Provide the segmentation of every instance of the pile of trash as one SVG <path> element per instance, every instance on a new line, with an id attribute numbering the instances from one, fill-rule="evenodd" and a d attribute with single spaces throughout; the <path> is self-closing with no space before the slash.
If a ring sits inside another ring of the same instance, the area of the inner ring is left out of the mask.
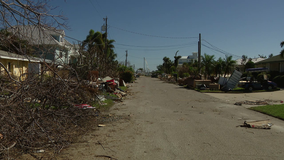
<path id="1" fill-rule="evenodd" d="M 244 121 L 244 124 L 237 126 L 238 127 L 254 128 L 257 129 L 271 129 L 271 127 L 273 124 L 268 120 L 251 120 L 249 121 Z"/>
<path id="2" fill-rule="evenodd" d="M 237 105 L 241 106 L 242 104 L 251 105 L 268 105 L 269 104 L 267 100 L 261 101 L 263 100 L 258 100 L 254 101 L 250 100 L 246 100 L 246 101 L 237 102 L 233 105 Z"/>

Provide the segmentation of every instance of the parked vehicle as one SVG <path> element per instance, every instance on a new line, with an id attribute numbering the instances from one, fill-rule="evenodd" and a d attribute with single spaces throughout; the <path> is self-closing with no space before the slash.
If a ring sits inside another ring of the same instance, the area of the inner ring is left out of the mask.
<path id="1" fill-rule="evenodd" d="M 268 81 L 267 75 L 265 73 L 263 76 L 264 81 L 263 79 L 261 82 L 255 81 L 254 82 L 253 77 L 250 77 L 249 79 L 250 81 L 246 83 L 245 83 L 243 87 L 247 90 L 251 91 L 254 90 L 259 90 L 263 89 L 270 90 L 277 88 L 277 84 L 271 81 Z M 267 71 L 267 68 L 250 68 L 246 70 L 249 72 L 263 72 Z"/>
<path id="2" fill-rule="evenodd" d="M 243 87 L 247 90 L 249 91 L 258 90 L 264 89 L 269 90 L 271 90 L 277 88 L 277 84 L 271 81 L 265 81 L 262 83 L 256 81 L 253 81 L 245 83 Z"/>

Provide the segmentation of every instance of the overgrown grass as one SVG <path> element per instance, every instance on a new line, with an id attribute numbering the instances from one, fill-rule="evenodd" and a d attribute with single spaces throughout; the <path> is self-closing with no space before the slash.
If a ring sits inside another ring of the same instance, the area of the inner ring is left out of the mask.
<path id="1" fill-rule="evenodd" d="M 284 104 L 279 104 L 281 105 L 269 105 L 263 106 L 253 107 L 249 108 L 249 109 L 260 112 L 265 114 L 270 115 L 274 117 L 279 118 L 283 120 L 284 120 Z"/>

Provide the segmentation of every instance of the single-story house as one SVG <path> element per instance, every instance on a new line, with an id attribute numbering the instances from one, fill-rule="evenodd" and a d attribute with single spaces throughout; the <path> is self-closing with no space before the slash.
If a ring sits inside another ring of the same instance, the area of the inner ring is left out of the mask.
<path id="1" fill-rule="evenodd" d="M 255 63 L 257 63 L 266 59 L 267 58 L 253 58 L 249 59 L 249 58 L 245 61 L 241 60 L 243 59 L 238 59 L 237 58 L 236 63 L 234 68 L 238 68 L 240 72 L 245 72 L 245 64 L 250 60 Z"/>
<path id="2" fill-rule="evenodd" d="M 260 67 L 264 67 L 268 69 L 268 71 L 273 71 L 284 72 L 284 59 L 281 55 L 278 55 L 274 56 L 270 58 L 257 62 L 255 64 L 257 68 Z"/>
<path id="3" fill-rule="evenodd" d="M 18 80 L 22 81 L 26 79 L 29 73 L 39 74 L 52 75 L 52 71 L 48 70 L 43 73 L 41 72 L 46 69 L 44 69 L 45 63 L 50 64 L 52 64 L 52 61 L 50 60 L 33 57 L 11 53 L 6 51 L 0 50 L 0 61 L 3 65 L 4 66 L 0 65 L 0 75 L 4 75 L 7 74 L 7 73 L 4 68 L 4 67 L 8 70 L 9 74 Z"/>

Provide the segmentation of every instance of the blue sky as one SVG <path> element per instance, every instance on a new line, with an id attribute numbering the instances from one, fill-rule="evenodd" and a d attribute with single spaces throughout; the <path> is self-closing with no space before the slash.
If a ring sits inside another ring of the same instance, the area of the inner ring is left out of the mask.
<path id="1" fill-rule="evenodd" d="M 225 57 L 225 54 L 219 52 L 206 47 L 212 45 L 217 47 L 230 54 L 234 55 L 233 59 L 237 59 L 244 55 L 253 58 L 259 55 L 267 56 L 272 53 L 276 56 L 281 51 L 280 42 L 284 40 L 283 31 L 284 24 L 283 17 L 283 12 L 284 0 L 238 0 L 169 0 L 83 0 L 52 0 L 50 4 L 59 7 L 52 12 L 57 14 L 61 13 L 68 18 L 68 25 L 71 30 L 65 30 L 66 35 L 82 41 L 86 38 L 90 29 L 97 31 L 101 31 L 101 27 L 104 23 L 103 18 L 108 17 L 108 38 L 117 41 L 114 43 L 118 61 L 125 61 L 125 50 L 128 50 L 128 59 L 131 64 L 135 64 L 135 69 L 142 68 L 145 56 L 149 70 L 156 70 L 156 66 L 163 63 L 162 59 L 166 56 L 172 59 L 178 49 L 178 55 L 185 56 L 191 55 L 192 52 L 197 52 L 198 35 L 201 33 L 203 46 L 201 52 L 203 54 L 215 55 L 216 59 L 220 57 Z M 68 39 L 71 43 L 75 40 Z"/>

